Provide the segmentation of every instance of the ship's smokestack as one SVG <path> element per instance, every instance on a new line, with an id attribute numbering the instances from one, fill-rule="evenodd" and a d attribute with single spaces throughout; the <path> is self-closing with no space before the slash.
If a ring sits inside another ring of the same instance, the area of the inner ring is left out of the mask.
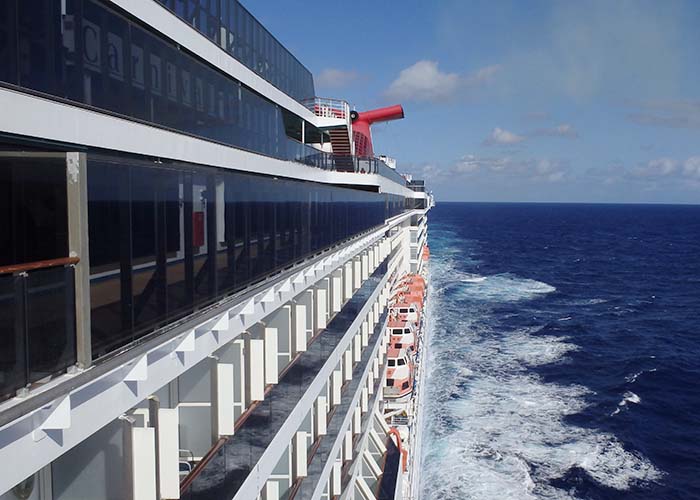
<path id="1" fill-rule="evenodd" d="M 371 124 L 376 123 L 390 121 L 404 118 L 404 111 L 401 105 L 396 105 L 362 112 L 352 111 L 351 114 L 353 133 L 353 139 L 355 143 L 355 154 L 358 156 L 373 156 L 373 148 L 371 136 Z"/>
<path id="2" fill-rule="evenodd" d="M 394 105 L 389 107 L 379 108 L 368 111 L 361 112 L 353 111 L 351 113 L 351 117 L 354 123 L 358 121 L 364 121 L 371 125 L 372 123 L 390 121 L 404 118 L 404 111 L 401 105 Z"/>

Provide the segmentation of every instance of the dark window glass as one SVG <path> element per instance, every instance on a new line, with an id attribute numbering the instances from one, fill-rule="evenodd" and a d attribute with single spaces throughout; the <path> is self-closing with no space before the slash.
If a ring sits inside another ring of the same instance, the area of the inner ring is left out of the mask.
<path id="1" fill-rule="evenodd" d="M 65 158 L 32 158 L 0 157 L 0 229 L 0 265 L 14 264 L 61 258 L 68 256 L 68 242 Z"/>
<path id="2" fill-rule="evenodd" d="M 88 182 L 93 353 L 98 357 L 200 307 L 262 279 L 310 254 L 336 244 L 384 222 L 387 196 L 308 182 L 287 180 L 178 163 L 156 164 L 126 157 L 89 155 L 88 160 Z"/>
<path id="3" fill-rule="evenodd" d="M 0 5 L 0 81 L 16 84 L 18 83 L 17 66 L 18 61 L 17 46 L 17 9 L 16 0 L 4 0 Z"/>
<path id="4" fill-rule="evenodd" d="M 29 272 L 26 281 L 26 316 L 28 363 L 28 382 L 33 383 L 58 372 L 76 362 L 74 285 L 72 268 L 62 266 Z"/>
<path id="5" fill-rule="evenodd" d="M 25 361 L 26 351 L 24 329 L 21 325 L 24 320 L 21 309 L 18 314 L 19 303 L 22 299 L 20 282 L 23 278 L 10 274 L 8 275 L 0 275 L 0 399 L 5 399 L 26 384 L 27 374 Z"/>

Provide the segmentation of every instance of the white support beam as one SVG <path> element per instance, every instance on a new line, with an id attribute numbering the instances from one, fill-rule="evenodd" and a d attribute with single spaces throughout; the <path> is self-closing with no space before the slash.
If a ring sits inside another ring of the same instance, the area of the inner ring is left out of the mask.
<path id="1" fill-rule="evenodd" d="M 363 451 L 363 458 L 368 467 L 368 468 L 375 478 L 377 478 L 383 473 L 380 467 L 377 463 L 373 456 L 368 450 Z"/>
<path id="2" fill-rule="evenodd" d="M 342 382 L 343 378 L 341 370 L 334 370 L 331 379 L 331 405 L 335 406 L 341 403 L 341 392 Z"/>
<path id="3" fill-rule="evenodd" d="M 358 476 L 355 481 L 356 490 L 358 491 L 362 500 L 377 500 L 372 490 L 362 476 Z"/>
<path id="4" fill-rule="evenodd" d="M 232 342 L 232 358 L 231 360 L 234 366 L 234 408 L 238 408 L 238 414 L 239 416 L 246 410 L 246 370 L 245 347 L 245 341 L 242 339 L 238 339 Z"/>
<path id="5" fill-rule="evenodd" d="M 314 427 L 316 431 L 317 436 L 323 436 L 327 434 L 327 404 L 325 396 L 319 396 L 316 400 L 314 411 Z"/>
<path id="6" fill-rule="evenodd" d="M 369 432 L 370 439 L 374 445 L 382 454 L 386 452 L 386 446 L 377 432 L 373 427 Z"/>
<path id="7" fill-rule="evenodd" d="M 306 305 L 300 304 L 294 304 L 292 308 L 292 355 L 307 351 L 307 309 Z"/>
<path id="8" fill-rule="evenodd" d="M 364 281 L 368 279 L 370 274 L 369 271 L 369 263 L 368 256 L 366 252 L 364 252 L 361 257 L 362 269 L 362 280 Z"/>
<path id="9" fill-rule="evenodd" d="M 211 395 L 212 437 L 214 441 L 223 436 L 230 436 L 234 434 L 235 415 L 234 410 L 234 365 L 229 363 L 220 363 L 214 360 L 211 372 Z"/>
<path id="10" fill-rule="evenodd" d="M 127 494 L 131 500 L 156 500 L 156 462 L 155 429 L 148 427 L 136 427 L 132 421 L 128 421 L 125 430 L 127 434 L 128 446 L 125 455 L 129 477 Z"/>
<path id="11" fill-rule="evenodd" d="M 360 332 L 361 334 L 361 344 L 363 348 L 368 346 L 369 340 L 369 326 L 367 321 L 366 320 L 362 323 Z"/>
<path id="12" fill-rule="evenodd" d="M 264 358 L 265 384 L 277 384 L 278 382 L 279 369 L 278 360 L 278 329 L 276 328 L 264 327 Z"/>
<path id="13" fill-rule="evenodd" d="M 328 296 L 327 297 L 328 292 L 326 288 L 320 288 L 320 287 L 315 290 L 314 311 L 314 320 L 317 331 L 324 330 L 327 326 L 328 312 L 327 308 Z"/>
<path id="14" fill-rule="evenodd" d="M 336 459 L 333 466 L 329 483 L 330 495 L 332 497 L 341 495 L 342 491 L 341 477 L 342 475 L 342 461 L 337 459 Z"/>
<path id="15" fill-rule="evenodd" d="M 343 358 L 343 373 L 344 381 L 348 381 L 352 380 L 353 364 L 353 356 L 352 343 L 349 348 L 345 352 Z"/>
<path id="16" fill-rule="evenodd" d="M 389 435 L 390 431 L 390 429 L 386 422 L 384 418 L 381 414 L 375 412 L 374 416 L 375 420 L 384 433 L 385 435 Z"/>
<path id="17" fill-rule="evenodd" d="M 337 314 L 341 310 L 343 302 L 342 297 L 342 276 L 336 273 L 331 279 L 331 310 L 332 314 Z"/>
<path id="18" fill-rule="evenodd" d="M 264 349 L 265 351 L 264 340 L 247 338 L 246 341 L 246 354 L 245 358 L 246 376 L 246 407 L 250 406 L 251 402 L 264 400 L 265 382 L 265 372 L 264 368 L 265 362 Z"/>
<path id="19" fill-rule="evenodd" d="M 354 337 L 353 348 L 353 361 L 356 363 L 360 362 L 362 355 L 362 336 L 359 331 Z"/>
<path id="20" fill-rule="evenodd" d="M 355 290 L 359 289 L 362 284 L 362 273 L 361 258 L 358 256 L 353 259 L 353 286 Z"/>
<path id="21" fill-rule="evenodd" d="M 292 446 L 293 452 L 293 464 L 292 462 L 293 471 L 292 480 L 307 477 L 307 452 L 308 448 L 307 437 L 307 432 L 301 431 L 295 434 Z"/>
<path id="22" fill-rule="evenodd" d="M 343 461 L 351 461 L 353 456 L 353 434 L 351 430 L 346 430 L 344 434 L 342 450 L 343 452 Z"/>
<path id="23" fill-rule="evenodd" d="M 369 391 L 368 387 L 363 387 L 361 391 L 361 403 L 360 407 L 362 413 L 366 413 L 368 410 L 369 395 Z M 368 379 L 369 381 L 369 376 Z"/>
<path id="24" fill-rule="evenodd" d="M 179 454 L 179 409 L 161 408 L 158 412 L 158 455 L 159 485 L 160 497 L 166 499 L 180 499 Z"/>
<path id="25" fill-rule="evenodd" d="M 268 480 L 265 485 L 261 493 L 262 500 L 280 500 L 279 484 L 276 480 Z"/>
<path id="26" fill-rule="evenodd" d="M 360 406 L 358 406 L 354 408 L 353 419 L 353 434 L 358 434 L 361 432 L 362 416 L 362 411 Z"/>
<path id="27" fill-rule="evenodd" d="M 344 300 L 349 300 L 352 296 L 354 291 L 353 288 L 353 281 L 352 262 L 348 260 L 345 264 L 343 268 L 343 282 Z"/>

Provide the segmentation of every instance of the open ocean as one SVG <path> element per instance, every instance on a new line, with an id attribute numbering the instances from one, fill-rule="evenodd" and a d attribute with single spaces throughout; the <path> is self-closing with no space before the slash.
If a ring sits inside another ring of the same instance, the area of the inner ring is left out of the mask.
<path id="1" fill-rule="evenodd" d="M 429 243 L 431 251 L 431 332 L 426 400 L 421 499 L 700 499 L 700 206 L 517 204 L 438 204 L 429 215 Z"/>

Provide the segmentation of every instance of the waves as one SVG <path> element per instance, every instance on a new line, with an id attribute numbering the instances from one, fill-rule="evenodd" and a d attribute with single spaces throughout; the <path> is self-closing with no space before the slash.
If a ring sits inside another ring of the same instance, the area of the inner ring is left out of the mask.
<path id="1" fill-rule="evenodd" d="M 446 288 L 453 289 L 461 298 L 495 302 L 512 302 L 529 299 L 539 295 L 547 294 L 556 291 L 555 287 L 539 281 L 521 278 L 509 273 L 489 275 L 485 276 L 461 272 L 454 269 L 448 281 L 444 284 Z"/>
<path id="2" fill-rule="evenodd" d="M 506 322 L 502 309 L 505 304 L 534 316 L 538 314 L 537 304 L 556 294 L 556 287 L 512 273 L 481 274 L 464 272 L 465 262 L 475 262 L 453 250 L 462 242 L 454 233 L 442 232 L 436 239 L 431 232 L 432 257 L 431 264 L 433 310 L 427 398 L 422 498 L 445 499 L 576 499 L 576 490 L 562 485 L 563 478 L 578 471 L 590 480 L 604 487 L 622 491 L 646 482 L 659 480 L 662 474 L 647 458 L 627 449 L 612 433 L 570 424 L 572 417 L 586 410 L 592 391 L 583 385 L 556 383 L 545 380 L 538 369 L 560 366 L 565 370 L 571 356 L 580 350 L 579 344 L 565 335 L 553 335 L 545 332 L 542 324 L 523 324 Z M 632 391 L 625 394 L 617 409 L 642 402 Z M 571 316 L 563 316 L 560 321 L 569 321 Z"/>

